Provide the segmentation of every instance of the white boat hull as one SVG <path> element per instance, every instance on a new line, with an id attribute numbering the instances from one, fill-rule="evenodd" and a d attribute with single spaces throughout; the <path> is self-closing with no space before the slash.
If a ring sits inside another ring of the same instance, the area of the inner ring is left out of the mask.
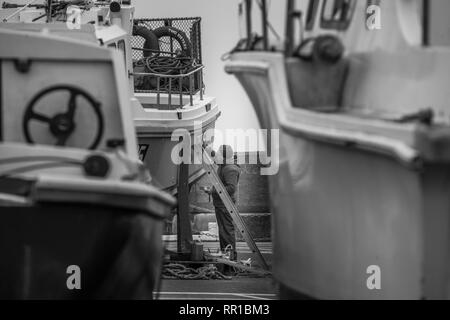
<path id="1" fill-rule="evenodd" d="M 447 254 L 449 250 L 450 166 L 448 161 L 430 162 L 417 168 L 418 151 L 413 147 L 416 127 L 408 124 L 394 125 L 378 121 L 366 122 L 360 119 L 293 108 L 288 94 L 283 55 L 274 53 L 243 53 L 234 55 L 226 68 L 228 72 L 236 75 L 251 99 L 263 129 L 280 129 L 279 154 L 279 173 L 270 177 L 271 204 L 273 213 L 274 273 L 282 288 L 281 293 L 295 294 L 322 299 L 417 299 L 426 298 L 443 299 L 449 297 L 447 271 L 450 267 Z M 381 288 L 372 290 L 370 286 L 371 266 L 380 267 Z"/>
<path id="2" fill-rule="evenodd" d="M 220 115 L 220 112 L 214 98 L 205 97 L 203 101 L 197 100 L 194 106 L 185 106 L 179 109 L 170 111 L 151 108 L 144 108 L 141 103 L 145 105 L 145 102 L 154 100 L 156 96 L 146 97 L 140 97 L 140 102 L 134 101 L 134 121 L 137 133 L 140 158 L 152 174 L 152 182 L 158 187 L 169 190 L 174 189 L 178 183 L 178 168 L 179 166 L 173 158 L 174 151 L 179 142 L 179 134 L 185 133 L 190 136 L 190 141 L 184 145 L 194 147 L 201 149 L 203 143 L 211 143 L 214 135 L 215 123 Z M 194 173 L 202 167 L 194 163 L 193 151 L 192 153 L 192 160 L 189 166 L 189 171 L 190 175 Z M 207 135 L 203 134 L 208 131 Z"/>

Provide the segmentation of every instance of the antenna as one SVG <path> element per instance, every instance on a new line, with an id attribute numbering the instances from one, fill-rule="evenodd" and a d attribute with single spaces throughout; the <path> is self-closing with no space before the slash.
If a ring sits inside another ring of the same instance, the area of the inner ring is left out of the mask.
<path id="1" fill-rule="evenodd" d="M 247 49 L 251 48 L 252 38 L 252 0 L 246 0 L 245 3 L 246 7 L 245 8 L 246 14 L 246 18 L 247 36 Z"/>
<path id="2" fill-rule="evenodd" d="M 52 12 L 53 0 L 47 0 L 47 23 L 52 22 Z"/>
<path id="3" fill-rule="evenodd" d="M 286 27 L 285 31 L 286 33 L 285 52 L 286 56 L 292 56 L 294 49 L 294 26 L 295 4 L 295 0 L 288 0 L 287 4 L 286 21 Z"/>
<path id="4" fill-rule="evenodd" d="M 266 0 L 262 0 L 261 3 L 262 24 L 263 42 L 264 46 L 264 50 L 266 50 L 267 51 L 269 47 L 268 40 L 268 21 L 267 4 Z"/>
<path id="5" fill-rule="evenodd" d="M 422 42 L 423 46 L 429 46 L 430 44 L 430 4 L 429 0 L 423 0 L 423 5 L 422 3 L 423 8 L 422 13 L 423 14 L 422 19 L 422 25 L 423 23 L 422 30 Z"/>

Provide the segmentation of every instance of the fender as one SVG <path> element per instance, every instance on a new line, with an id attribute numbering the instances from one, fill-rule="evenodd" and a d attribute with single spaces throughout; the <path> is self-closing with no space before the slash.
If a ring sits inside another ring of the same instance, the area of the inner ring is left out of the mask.
<path id="1" fill-rule="evenodd" d="M 192 47 L 191 43 L 189 39 L 184 32 L 176 28 L 168 26 L 164 27 L 162 27 L 158 28 L 153 31 L 156 37 L 159 39 L 163 37 L 170 37 L 176 40 L 179 44 L 182 50 L 183 55 L 185 56 L 192 57 Z"/>
<path id="2" fill-rule="evenodd" d="M 152 30 L 142 26 L 134 26 L 133 29 L 133 36 L 139 36 L 145 39 L 145 42 L 143 48 L 146 49 L 154 50 L 158 51 L 160 50 L 158 38 Z M 144 57 L 148 57 L 152 55 L 157 56 L 155 55 L 159 55 L 159 53 L 153 53 L 149 51 L 144 51 L 143 54 Z"/>

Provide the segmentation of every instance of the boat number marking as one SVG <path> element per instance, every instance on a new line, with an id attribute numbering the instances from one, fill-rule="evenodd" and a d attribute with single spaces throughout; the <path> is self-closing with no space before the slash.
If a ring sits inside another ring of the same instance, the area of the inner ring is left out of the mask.
<path id="1" fill-rule="evenodd" d="M 142 161 L 144 161 L 147 154 L 149 148 L 149 144 L 139 144 L 139 159 Z"/>

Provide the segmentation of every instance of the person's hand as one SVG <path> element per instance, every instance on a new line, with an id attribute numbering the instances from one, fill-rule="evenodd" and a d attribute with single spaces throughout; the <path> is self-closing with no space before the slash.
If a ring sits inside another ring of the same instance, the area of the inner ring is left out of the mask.
<path id="1" fill-rule="evenodd" d="M 201 190 L 210 195 L 212 194 L 212 189 L 211 187 L 203 186 L 205 187 L 201 187 Z"/>

